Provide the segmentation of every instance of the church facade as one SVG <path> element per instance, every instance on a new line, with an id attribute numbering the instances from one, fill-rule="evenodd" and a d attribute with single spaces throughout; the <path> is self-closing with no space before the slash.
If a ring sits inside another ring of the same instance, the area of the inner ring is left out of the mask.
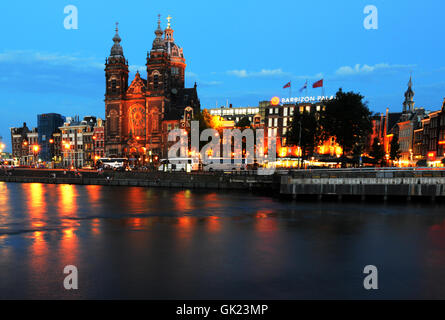
<path id="1" fill-rule="evenodd" d="M 106 124 L 105 129 L 105 149 L 107 157 L 124 157 L 141 161 L 148 161 L 148 157 L 167 157 L 168 145 L 167 139 L 169 130 L 177 128 L 187 129 L 193 116 L 200 111 L 200 102 L 198 97 L 196 83 L 193 88 L 185 88 L 185 71 L 186 65 L 182 49 L 174 41 L 174 31 L 171 27 L 169 16 L 166 30 L 161 30 L 161 23 L 159 17 L 154 39 L 151 50 L 147 53 L 146 64 L 146 80 L 137 72 L 133 80 L 129 86 L 129 69 L 128 62 L 125 58 L 117 26 L 110 55 L 106 60 L 105 67 L 106 84 L 105 103 Z"/>

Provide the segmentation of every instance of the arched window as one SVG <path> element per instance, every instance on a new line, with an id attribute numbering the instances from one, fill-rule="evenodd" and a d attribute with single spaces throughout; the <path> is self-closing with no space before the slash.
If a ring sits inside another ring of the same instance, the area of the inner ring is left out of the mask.
<path id="1" fill-rule="evenodd" d="M 117 92 L 116 85 L 117 87 L 117 82 L 114 78 L 112 81 L 111 79 L 111 91 L 112 93 L 116 93 Z"/>
<path id="2" fill-rule="evenodd" d="M 153 80 L 153 86 L 156 91 L 158 89 L 159 81 L 159 77 L 156 73 L 156 75 L 154 75 Z"/>

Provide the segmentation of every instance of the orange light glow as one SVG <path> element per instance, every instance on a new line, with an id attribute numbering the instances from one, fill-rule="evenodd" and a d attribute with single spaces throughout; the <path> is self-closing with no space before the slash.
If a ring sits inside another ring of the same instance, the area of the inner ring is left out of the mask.
<path id="1" fill-rule="evenodd" d="M 39 148 L 40 149 L 38 145 L 34 145 L 33 147 L 33 151 L 36 153 L 39 152 Z"/>
<path id="2" fill-rule="evenodd" d="M 50 144 L 53 144 L 54 142 L 53 138 L 52 140 L 51 138 L 49 141 Z"/>
<path id="3" fill-rule="evenodd" d="M 280 101 L 279 97 L 276 97 L 276 96 L 272 98 L 271 101 L 271 105 L 275 106 L 279 105 Z"/>

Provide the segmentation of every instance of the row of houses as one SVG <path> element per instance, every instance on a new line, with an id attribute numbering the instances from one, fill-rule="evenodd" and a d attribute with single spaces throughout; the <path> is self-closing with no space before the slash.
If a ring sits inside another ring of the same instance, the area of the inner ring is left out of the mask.
<path id="1" fill-rule="evenodd" d="M 81 120 L 77 117 L 64 117 L 59 114 L 52 113 L 46 114 L 38 115 L 38 127 L 29 129 L 25 122 L 22 127 L 11 128 L 12 157 L 16 160 L 17 164 L 24 166 L 72 167 L 70 166 L 79 168 L 87 166 L 93 166 L 96 160 L 105 156 L 105 141 L 104 122 L 102 119 L 91 116 L 86 117 Z"/>
<path id="2" fill-rule="evenodd" d="M 391 151 L 391 144 L 396 138 L 399 146 L 400 157 L 395 163 L 403 167 L 420 165 L 437 166 L 443 166 L 442 161 L 445 157 L 445 99 L 440 110 L 431 112 L 423 108 L 415 108 L 414 93 L 412 86 L 412 79 L 410 78 L 404 100 L 402 112 L 391 113 L 388 108 L 385 114 L 378 115 L 373 118 L 373 132 L 371 137 L 371 141 L 375 138 L 379 139 L 387 156 Z"/>

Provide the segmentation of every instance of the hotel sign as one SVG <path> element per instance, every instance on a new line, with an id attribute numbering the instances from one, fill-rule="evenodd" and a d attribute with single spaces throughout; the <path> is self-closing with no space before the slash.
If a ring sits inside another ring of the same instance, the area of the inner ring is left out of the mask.
<path id="1" fill-rule="evenodd" d="M 289 103 L 299 103 L 318 102 L 332 100 L 334 99 L 334 96 L 304 96 L 302 97 L 298 97 L 282 98 L 280 99 L 282 104 Z"/>

